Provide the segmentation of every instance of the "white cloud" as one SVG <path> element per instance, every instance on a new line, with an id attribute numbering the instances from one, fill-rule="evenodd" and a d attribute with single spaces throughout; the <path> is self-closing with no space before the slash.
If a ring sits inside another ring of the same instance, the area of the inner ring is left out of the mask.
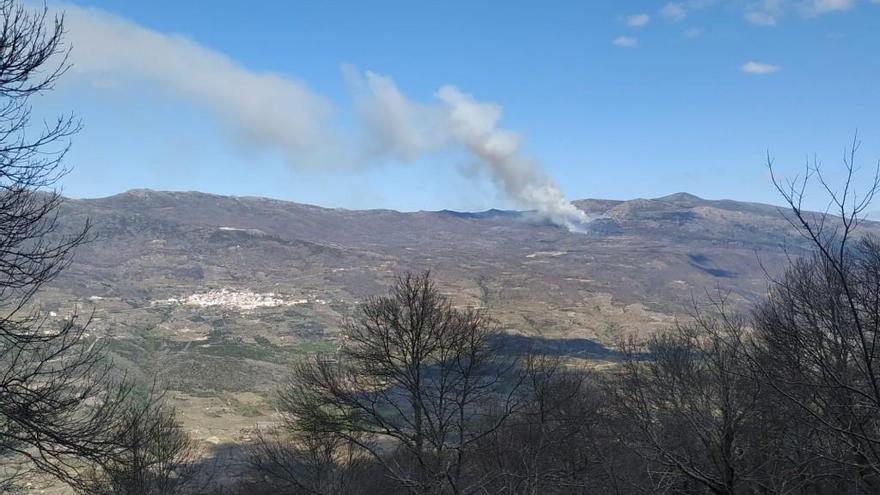
<path id="1" fill-rule="evenodd" d="M 620 36 L 612 40 L 612 44 L 616 46 L 629 48 L 633 48 L 638 47 L 639 43 L 637 38 L 626 36 Z"/>
<path id="2" fill-rule="evenodd" d="M 689 39 L 693 39 L 702 36 L 704 32 L 703 28 L 696 27 L 694 28 L 690 28 L 686 30 L 682 33 L 682 36 Z"/>
<path id="3" fill-rule="evenodd" d="M 718 0 L 683 0 L 666 3 L 660 10 L 660 16 L 667 20 L 676 22 L 684 20 L 691 11 L 707 8 L 715 4 Z"/>
<path id="4" fill-rule="evenodd" d="M 626 18 L 626 22 L 628 26 L 636 28 L 645 26 L 649 23 L 651 19 L 650 15 L 643 13 L 639 14 L 631 15 Z"/>
<path id="5" fill-rule="evenodd" d="M 674 3 L 668 3 L 661 8 L 660 13 L 661 16 L 668 20 L 675 21 L 680 21 L 686 18 L 687 14 L 687 11 L 683 3 Z"/>
<path id="6" fill-rule="evenodd" d="M 792 13 L 799 14 L 803 17 L 815 17 L 834 12 L 849 10 L 855 5 L 856 0 L 762 0 L 748 4 L 744 16 L 745 20 L 754 25 L 768 27 L 775 26 L 782 17 Z"/>
<path id="7" fill-rule="evenodd" d="M 716 0 L 676 0 L 664 4 L 659 11 L 659 16 L 668 21 L 677 22 L 688 18 L 691 13 L 697 10 L 720 5 L 726 7 L 724 10 L 740 13 L 745 21 L 756 26 L 769 27 L 776 26 L 783 18 L 794 14 L 803 17 L 815 17 L 831 13 L 851 10 L 861 0 L 741 0 L 725 2 L 720 2 Z M 868 0 L 872 3 L 880 5 L 880 0 Z"/>
<path id="8" fill-rule="evenodd" d="M 807 16 L 817 16 L 833 12 L 844 11 L 848 10 L 855 5 L 855 0 L 810 0 L 803 3 L 801 6 L 802 13 Z"/>
<path id="9" fill-rule="evenodd" d="M 777 20 L 775 16 L 765 11 L 749 11 L 743 16 L 749 23 L 757 26 L 770 27 L 776 26 Z"/>
<path id="10" fill-rule="evenodd" d="M 753 61 L 750 61 L 742 65 L 741 69 L 743 72 L 753 74 L 770 74 L 775 73 L 781 70 L 781 66 Z"/>

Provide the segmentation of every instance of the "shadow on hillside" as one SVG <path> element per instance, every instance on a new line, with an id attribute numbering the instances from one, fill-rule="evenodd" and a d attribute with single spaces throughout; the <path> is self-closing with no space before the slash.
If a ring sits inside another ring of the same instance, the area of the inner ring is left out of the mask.
<path id="1" fill-rule="evenodd" d="M 599 343 L 592 340 L 580 338 L 568 339 L 551 339 L 534 336 L 504 334 L 500 336 L 502 349 L 509 354 L 522 354 L 530 352 L 544 355 L 564 357 L 573 357 L 611 361 L 620 361 L 623 357 L 623 353 L 614 349 L 610 349 Z"/>
<path id="2" fill-rule="evenodd" d="M 736 272 L 731 271 L 718 268 L 710 265 L 711 259 L 706 255 L 698 253 L 693 253 L 688 255 L 690 265 L 714 277 L 723 278 L 734 278 L 737 276 Z"/>
<path id="3" fill-rule="evenodd" d="M 200 475 L 203 480 L 195 484 L 219 490 L 227 489 L 237 484 L 242 480 L 247 478 L 250 473 L 250 467 L 248 463 L 248 448 L 247 444 L 229 443 L 223 443 L 209 446 L 207 455 L 197 461 L 193 467 Z"/>

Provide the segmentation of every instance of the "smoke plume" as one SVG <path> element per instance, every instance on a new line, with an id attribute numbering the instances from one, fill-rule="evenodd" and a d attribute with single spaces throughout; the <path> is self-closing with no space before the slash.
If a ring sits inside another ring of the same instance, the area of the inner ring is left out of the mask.
<path id="1" fill-rule="evenodd" d="M 453 136 L 484 163 L 493 179 L 509 197 L 525 207 L 533 208 L 555 223 L 565 226 L 571 230 L 581 230 L 589 220 L 585 213 L 566 200 L 560 189 L 549 177 L 542 173 L 535 162 L 519 153 L 520 139 L 514 132 L 496 128 L 503 112 L 498 105 L 478 102 L 471 96 L 463 93 L 453 86 L 444 86 L 434 95 L 445 104 Z"/>
<path id="2" fill-rule="evenodd" d="M 117 16 L 96 9 L 65 5 L 62 10 L 65 16 L 66 39 L 73 47 L 70 60 L 73 65 L 70 75 L 82 78 L 109 91 L 144 82 L 206 109 L 224 125 L 235 138 L 258 149 L 267 147 L 281 151 L 292 164 L 299 166 L 336 158 L 334 150 L 338 150 L 331 129 L 334 107 L 329 100 L 308 88 L 304 83 L 271 73 L 250 71 L 223 54 L 205 47 L 186 37 L 161 33 L 140 26 Z"/>
<path id="3" fill-rule="evenodd" d="M 235 138 L 259 149 L 280 150 L 292 166 L 363 166 L 389 157 L 410 163 L 423 155 L 451 148 L 466 149 L 504 195 L 517 206 L 533 210 L 555 224 L 579 231 L 590 219 L 565 199 L 559 187 L 541 171 L 538 162 L 522 154 L 518 134 L 498 127 L 503 112 L 498 104 L 481 102 L 451 86 L 442 86 L 428 103 L 415 102 L 406 97 L 391 79 L 371 72 L 360 74 L 350 67 L 342 68 L 354 94 L 357 128 L 354 132 L 339 133 L 334 117 L 336 105 L 301 82 L 278 74 L 251 71 L 224 55 L 185 37 L 157 32 L 100 10 L 64 5 L 67 39 L 73 46 L 73 73 L 105 90 L 146 83 L 203 107 L 224 124 Z"/>
<path id="4" fill-rule="evenodd" d="M 391 79 L 368 71 L 362 79 L 352 68 L 345 68 L 347 78 L 355 90 L 357 105 L 368 138 L 369 148 L 373 153 L 388 154 L 405 161 L 416 160 L 422 153 L 429 153 L 448 146 L 460 146 L 467 150 L 477 159 L 477 163 L 508 198 L 521 207 L 533 209 L 554 223 L 576 231 L 582 230 L 589 221 L 586 214 L 567 201 L 558 186 L 541 171 L 538 163 L 520 152 L 521 138 L 517 133 L 497 127 L 504 113 L 498 104 L 478 101 L 471 96 L 450 85 L 441 87 L 434 95 L 437 102 L 433 105 L 417 103 L 406 98 Z"/>

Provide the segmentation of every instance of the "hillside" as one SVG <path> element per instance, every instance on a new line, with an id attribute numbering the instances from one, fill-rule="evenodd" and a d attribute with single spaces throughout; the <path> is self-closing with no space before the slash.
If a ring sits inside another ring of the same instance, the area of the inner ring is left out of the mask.
<path id="1" fill-rule="evenodd" d="M 519 344 L 535 342 L 574 356 L 600 360 L 612 354 L 605 348 L 623 333 L 644 334 L 670 325 L 709 291 L 723 290 L 736 305 L 760 298 L 768 285 L 762 265 L 772 272 L 784 265 L 786 253 L 798 255 L 801 242 L 776 207 L 730 201 L 710 201 L 686 194 L 628 201 L 582 200 L 575 204 L 596 218 L 587 234 L 576 234 L 536 220 L 528 213 L 494 210 L 479 213 L 328 209 L 262 198 L 228 197 L 200 193 L 136 190 L 105 198 L 66 201 L 62 217 L 68 229 L 90 219 L 96 239 L 79 250 L 72 266 L 39 299 L 44 308 L 62 319 L 75 308 L 82 312 L 94 311 L 91 335 L 108 339 L 116 360 L 141 377 L 157 374 L 176 394 L 185 418 L 221 440 L 235 439 L 256 420 L 269 420 L 271 391 L 285 377 L 287 364 L 305 353 L 332 349 L 340 327 L 359 301 L 383 291 L 393 276 L 404 270 L 433 269 L 442 287 L 458 304 L 483 306 Z"/>
<path id="2" fill-rule="evenodd" d="M 593 317 L 573 324 L 528 323 L 565 312 L 584 316 L 599 299 L 619 309 L 637 305 L 646 313 L 678 314 L 690 303 L 692 295 L 719 288 L 732 291 L 740 301 L 759 297 L 767 284 L 760 264 L 774 268 L 783 257 L 782 246 L 797 250 L 798 240 L 776 207 L 727 201 L 708 201 L 682 193 L 652 200 L 613 201 L 583 200 L 575 203 L 596 218 L 587 234 L 576 234 L 532 220 L 527 213 L 497 211 L 462 213 L 450 211 L 404 213 L 386 210 L 357 211 L 323 208 L 260 198 L 235 198 L 196 193 L 174 193 L 137 190 L 102 199 L 67 201 L 63 218 L 70 226 L 91 220 L 96 240 L 83 248 L 57 287 L 75 298 L 123 299 L 139 307 L 161 299 L 182 298 L 218 287 L 311 296 L 343 306 L 380 291 L 394 273 L 407 269 L 433 269 L 460 303 L 485 305 L 516 332 L 557 336 L 598 337 L 598 329 Z"/>

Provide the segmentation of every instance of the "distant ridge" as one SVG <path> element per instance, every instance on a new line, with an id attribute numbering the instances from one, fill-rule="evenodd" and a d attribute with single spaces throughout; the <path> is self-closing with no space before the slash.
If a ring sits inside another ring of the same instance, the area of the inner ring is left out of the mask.
<path id="1" fill-rule="evenodd" d="M 132 198 L 144 199 L 153 198 L 180 198 L 184 197 L 221 198 L 241 200 L 253 200 L 266 201 L 332 210 L 351 211 L 383 211 L 405 213 L 418 213 L 414 211 L 406 211 L 383 208 L 356 209 L 317 205 L 298 202 L 291 200 L 260 196 L 236 195 L 227 195 L 190 190 L 186 191 L 177 191 L 157 190 L 146 188 L 134 188 L 123 192 L 103 197 L 89 198 L 77 198 L 72 200 L 95 201 Z M 758 205 L 775 208 L 774 206 L 757 203 L 742 202 L 728 199 L 714 200 L 708 200 L 687 192 L 679 192 L 656 198 L 636 198 L 629 200 L 613 200 L 592 198 L 576 199 L 572 203 L 585 209 L 599 205 L 609 208 L 621 204 L 636 201 L 675 203 L 682 205 L 699 205 L 711 203 L 727 203 L 741 205 Z M 421 210 L 427 213 L 438 213 L 467 218 L 485 219 L 490 218 L 513 218 L 529 212 L 526 210 L 491 208 L 487 210 L 477 211 L 444 209 L 438 210 Z"/>
<path id="2" fill-rule="evenodd" d="M 681 203 L 687 203 L 698 204 L 707 201 L 702 198 L 692 194 L 684 192 L 679 192 L 664 196 L 656 199 L 660 201 L 672 202 Z"/>

